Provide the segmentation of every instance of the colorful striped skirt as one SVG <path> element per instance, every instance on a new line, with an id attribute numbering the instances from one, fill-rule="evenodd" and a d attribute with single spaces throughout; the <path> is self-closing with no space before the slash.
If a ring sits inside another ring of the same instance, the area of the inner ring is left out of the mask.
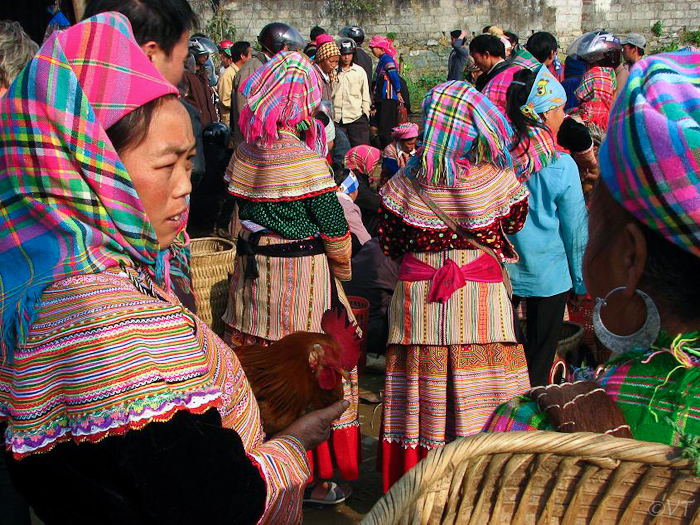
<path id="1" fill-rule="evenodd" d="M 464 436 L 480 432 L 496 407 L 513 397 L 529 390 L 528 372 L 522 345 L 513 343 L 494 343 L 445 346 L 411 345 L 390 345 L 387 354 L 387 370 L 382 425 L 382 436 L 378 460 L 380 465 L 385 493 L 406 472 L 416 464 L 432 449 Z"/>

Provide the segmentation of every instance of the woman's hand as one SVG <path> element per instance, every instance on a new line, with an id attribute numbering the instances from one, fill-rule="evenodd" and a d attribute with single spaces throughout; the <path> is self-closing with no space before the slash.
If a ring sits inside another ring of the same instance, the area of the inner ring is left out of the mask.
<path id="1" fill-rule="evenodd" d="M 328 440 L 330 436 L 330 426 L 333 421 L 339 418 L 349 405 L 349 401 L 341 400 L 326 408 L 308 413 L 297 420 L 284 430 L 275 436 L 276 437 L 287 435 L 294 437 L 300 441 L 306 450 L 311 450 L 323 442 Z"/>

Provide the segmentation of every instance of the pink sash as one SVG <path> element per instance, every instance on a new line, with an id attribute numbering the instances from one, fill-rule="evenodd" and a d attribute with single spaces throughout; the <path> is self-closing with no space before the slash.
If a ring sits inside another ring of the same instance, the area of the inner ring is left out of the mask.
<path id="1" fill-rule="evenodd" d="M 448 258 L 441 268 L 437 269 L 421 261 L 409 253 L 404 255 L 399 274 L 399 280 L 410 282 L 432 280 L 427 301 L 443 303 L 447 301 L 455 291 L 466 285 L 467 281 L 490 283 L 503 282 L 503 276 L 499 265 L 494 258 L 484 254 L 473 261 L 460 267 L 452 260 Z"/>

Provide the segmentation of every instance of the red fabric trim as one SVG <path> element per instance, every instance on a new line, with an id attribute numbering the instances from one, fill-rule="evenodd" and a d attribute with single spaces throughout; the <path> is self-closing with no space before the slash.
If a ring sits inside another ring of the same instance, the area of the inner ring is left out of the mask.
<path id="1" fill-rule="evenodd" d="M 330 440 L 322 444 L 312 451 L 307 452 L 312 474 L 310 483 L 320 479 L 331 479 L 334 474 L 334 467 L 338 468 L 340 475 L 344 480 L 351 481 L 357 480 L 359 476 L 359 465 L 361 461 L 360 435 L 360 426 L 356 425 L 338 429 L 332 431 Z"/>
<path id="2" fill-rule="evenodd" d="M 281 197 L 276 199 L 272 198 L 254 198 L 228 190 L 230 194 L 235 197 L 252 202 L 291 202 L 306 199 L 328 193 L 337 191 L 337 186 L 335 186 L 313 192 L 310 192 L 302 195 L 290 197 Z"/>
<path id="3" fill-rule="evenodd" d="M 384 493 L 388 492 L 392 485 L 397 481 L 408 471 L 427 455 L 430 450 L 420 446 L 413 448 L 405 448 L 399 443 L 390 443 L 382 439 L 378 451 L 378 468 L 382 475 L 382 486 Z"/>

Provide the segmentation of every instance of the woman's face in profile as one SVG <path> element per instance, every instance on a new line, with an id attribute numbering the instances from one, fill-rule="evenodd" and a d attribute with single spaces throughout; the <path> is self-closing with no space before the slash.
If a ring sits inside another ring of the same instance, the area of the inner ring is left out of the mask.
<path id="1" fill-rule="evenodd" d="M 167 248 L 173 241 L 175 237 L 186 225 L 188 206 L 188 197 L 192 189 L 190 179 L 193 161 L 196 152 L 190 117 L 181 102 L 175 99 L 164 101 L 155 111 L 144 139 L 140 144 L 121 153 L 120 157 L 128 172 L 158 239 L 161 249 Z"/>

